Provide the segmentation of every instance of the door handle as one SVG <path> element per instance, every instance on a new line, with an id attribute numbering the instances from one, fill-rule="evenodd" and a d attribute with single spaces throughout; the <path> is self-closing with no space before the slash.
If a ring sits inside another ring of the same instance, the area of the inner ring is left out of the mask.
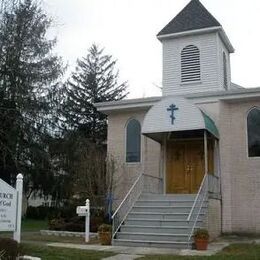
<path id="1" fill-rule="evenodd" d="M 189 174 L 190 174 L 191 166 L 188 164 L 186 168 L 186 173 Z"/>
<path id="2" fill-rule="evenodd" d="M 189 174 L 190 174 L 193 169 L 193 168 L 189 163 L 186 168 L 186 173 Z"/>

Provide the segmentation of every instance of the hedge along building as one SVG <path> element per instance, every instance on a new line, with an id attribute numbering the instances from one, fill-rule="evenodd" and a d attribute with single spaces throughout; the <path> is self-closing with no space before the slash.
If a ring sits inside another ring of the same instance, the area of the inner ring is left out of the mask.
<path id="1" fill-rule="evenodd" d="M 256 233 L 260 232 L 260 112 L 260 88 L 245 89 L 231 82 L 230 63 L 230 54 L 235 51 L 219 22 L 212 16 L 198 0 L 192 0 L 157 36 L 163 46 L 163 81 L 162 96 L 96 104 L 98 110 L 108 115 L 108 154 L 112 154 L 119 163 L 117 179 L 120 184 L 116 186 L 114 197 L 116 203 L 113 227 L 113 244 L 130 245 L 177 247 L 186 247 L 191 245 L 193 232 L 197 227 L 207 226 L 212 239 L 222 233 Z"/>

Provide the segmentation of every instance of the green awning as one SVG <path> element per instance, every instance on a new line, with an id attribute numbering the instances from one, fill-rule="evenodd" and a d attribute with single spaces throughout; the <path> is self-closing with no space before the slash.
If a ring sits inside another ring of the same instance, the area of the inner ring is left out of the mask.
<path id="1" fill-rule="evenodd" d="M 207 130 L 217 138 L 219 138 L 219 132 L 213 120 L 206 114 L 201 110 L 201 112 L 203 116 L 205 124 L 205 129 Z"/>

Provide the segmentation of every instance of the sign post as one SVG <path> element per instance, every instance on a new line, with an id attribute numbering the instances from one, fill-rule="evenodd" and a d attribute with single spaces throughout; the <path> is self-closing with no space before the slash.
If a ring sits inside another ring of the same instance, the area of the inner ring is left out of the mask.
<path id="1" fill-rule="evenodd" d="M 23 178 L 22 174 L 18 174 L 17 177 L 16 184 L 16 188 L 14 188 L 5 182 L 1 179 L 0 180 L 0 231 L 9 231 L 14 232 L 13 238 L 19 243 L 20 243 L 21 231 L 21 223 L 22 201 L 23 182 Z"/>
<path id="2" fill-rule="evenodd" d="M 88 243 L 89 241 L 89 233 L 90 217 L 90 203 L 88 198 L 86 201 L 86 205 L 84 206 L 78 206 L 76 209 L 76 213 L 80 216 L 85 216 L 85 242 Z"/>
<path id="3" fill-rule="evenodd" d="M 23 178 L 22 174 L 18 174 L 17 176 L 16 183 L 16 189 L 18 194 L 17 203 L 16 226 L 16 230 L 13 235 L 14 240 L 16 240 L 19 244 L 21 240 L 21 226 L 22 208 L 22 202 L 23 184 Z"/>

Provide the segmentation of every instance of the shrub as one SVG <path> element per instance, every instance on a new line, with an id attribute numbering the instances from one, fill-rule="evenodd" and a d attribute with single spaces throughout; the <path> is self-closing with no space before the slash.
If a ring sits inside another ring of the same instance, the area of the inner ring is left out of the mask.
<path id="1" fill-rule="evenodd" d="M 15 260 L 19 253 L 19 248 L 18 244 L 15 240 L 8 238 L 0 238 L 0 252 L 4 254 L 4 256 L 0 259 L 6 259 Z"/>
<path id="2" fill-rule="evenodd" d="M 29 206 L 27 209 L 26 214 L 26 218 L 31 219 L 42 220 L 46 219 L 51 209 L 51 208 L 45 206 L 41 206 L 35 207 Z"/>
<path id="3" fill-rule="evenodd" d="M 80 232 L 84 232 L 85 230 L 85 223 L 77 223 L 69 222 L 65 224 L 64 229 L 65 231 Z"/>
<path id="4" fill-rule="evenodd" d="M 194 233 L 194 235 L 193 235 L 195 239 L 209 239 L 209 234 L 207 229 L 197 229 Z"/>
<path id="5" fill-rule="evenodd" d="M 55 211 L 48 211 L 50 212 L 49 217 L 49 229 L 52 230 L 63 231 L 67 231 L 84 232 L 85 230 L 85 217 L 83 217 L 75 216 L 76 207 L 63 207 L 65 208 L 60 208 Z M 104 215 L 104 210 L 95 208 L 90 209 L 90 232 L 96 232 L 98 231 L 98 227 L 103 223 L 107 223 L 105 218 Z"/>
<path id="6" fill-rule="evenodd" d="M 85 222 L 83 217 L 83 219 L 80 217 L 76 217 L 69 219 L 59 218 L 53 219 L 49 221 L 49 228 L 50 230 L 63 231 L 69 231 L 80 232 L 84 232 L 85 230 Z"/>
<path id="7" fill-rule="evenodd" d="M 96 232 L 98 231 L 98 227 L 103 223 L 104 223 L 104 218 L 100 216 L 94 216 L 92 217 L 91 215 L 90 220 L 90 232 Z"/>
<path id="8" fill-rule="evenodd" d="M 63 229 L 63 228 L 65 224 L 65 220 L 62 218 L 59 218 L 55 219 L 49 220 L 48 225 L 50 230 L 62 231 L 66 231 L 64 230 Z"/>
<path id="9" fill-rule="evenodd" d="M 105 224 L 103 224 L 98 227 L 98 232 L 111 232 L 112 230 L 112 229 L 111 225 Z"/>

